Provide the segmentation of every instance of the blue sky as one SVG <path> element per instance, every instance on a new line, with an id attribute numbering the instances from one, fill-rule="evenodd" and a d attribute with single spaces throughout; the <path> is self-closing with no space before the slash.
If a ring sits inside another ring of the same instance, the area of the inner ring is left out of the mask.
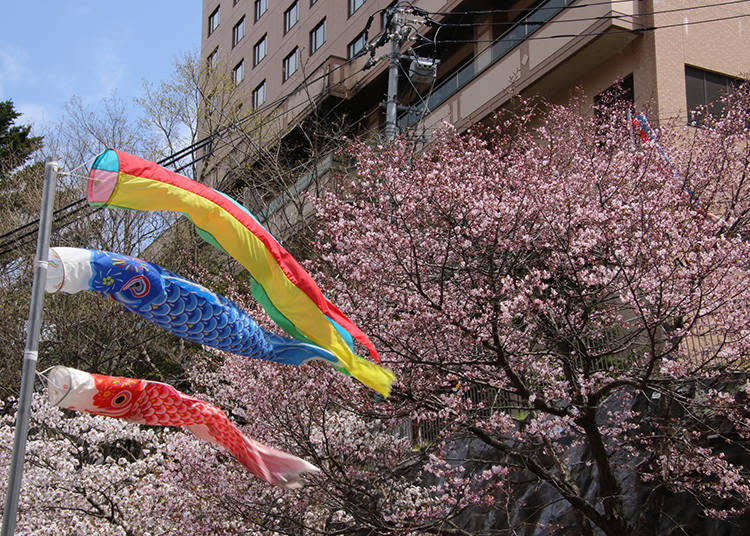
<path id="1" fill-rule="evenodd" d="M 185 52 L 197 51 L 200 45 L 201 17 L 201 0 L 126 0 L 116 1 L 98 0 L 39 0 L 34 2 L 17 1 L 5 2 L 0 10 L 4 21 L 0 37 L 0 100 L 12 99 L 18 111 L 23 113 L 19 123 L 40 125 L 58 119 L 66 102 L 74 95 L 81 97 L 85 103 L 94 103 L 114 94 L 129 103 L 139 94 L 143 78 L 157 82 L 170 76 L 176 59 Z"/>

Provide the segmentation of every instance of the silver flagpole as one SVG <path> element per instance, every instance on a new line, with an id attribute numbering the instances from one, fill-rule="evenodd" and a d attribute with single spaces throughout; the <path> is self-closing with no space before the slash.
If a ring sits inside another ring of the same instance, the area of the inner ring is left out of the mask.
<path id="1" fill-rule="evenodd" d="M 14 535 L 18 511 L 18 504 L 23 471 L 31 401 L 32 397 L 40 334 L 44 292 L 47 276 L 49 246 L 58 164 L 54 157 L 50 156 L 46 160 L 35 265 L 26 341 L 13 447 L 2 526 L 2 536 L 10 536 Z"/>

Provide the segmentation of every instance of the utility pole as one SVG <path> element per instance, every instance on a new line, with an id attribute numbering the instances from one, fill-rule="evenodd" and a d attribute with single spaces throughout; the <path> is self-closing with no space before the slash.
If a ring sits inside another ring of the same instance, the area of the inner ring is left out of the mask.
<path id="1" fill-rule="evenodd" d="M 401 9 L 396 7 L 391 18 L 389 32 L 390 30 L 391 50 L 389 56 L 389 68 L 386 108 L 385 134 L 388 141 L 394 140 L 398 132 L 397 119 L 397 102 L 400 55 L 401 33 Z"/>
<path id="2" fill-rule="evenodd" d="M 50 156 L 46 160 L 35 264 L 29 316 L 16 421 L 14 440 L 2 526 L 2 536 L 14 536 L 25 454 L 27 434 L 29 425 L 30 411 L 38 352 L 41 325 L 43 301 L 47 276 L 49 249 L 49 240 L 51 229 L 58 163 Z"/>

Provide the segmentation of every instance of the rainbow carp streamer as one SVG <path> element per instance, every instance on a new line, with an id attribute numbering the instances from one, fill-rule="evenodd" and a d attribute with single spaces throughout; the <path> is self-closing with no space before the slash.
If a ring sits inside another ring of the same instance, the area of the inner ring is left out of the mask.
<path id="1" fill-rule="evenodd" d="M 85 290 L 95 291 L 110 297 L 122 305 L 126 311 L 136 313 L 150 322 L 182 338 L 221 350 L 247 357 L 294 365 L 300 365 L 310 360 L 323 360 L 340 367 L 337 357 L 323 348 L 281 336 L 260 328 L 254 320 L 235 303 L 192 281 L 183 278 L 157 265 L 130 256 L 89 249 L 60 247 L 50 249 L 46 291 L 50 293 L 60 291 L 72 294 Z"/>
<path id="2" fill-rule="evenodd" d="M 98 375 L 63 366 L 54 366 L 47 375 L 48 385 L 48 400 L 54 406 L 92 414 L 123 419 L 138 424 L 183 427 L 205 441 L 220 445 L 252 473 L 266 482 L 288 489 L 300 488 L 304 483 L 299 475 L 320 471 L 317 467 L 293 455 L 261 444 L 247 437 L 231 422 L 223 411 L 211 404 L 178 391 L 168 384 L 146 380 Z"/>
<path id="3" fill-rule="evenodd" d="M 333 353 L 343 368 L 355 378 L 387 397 L 395 377 L 391 371 L 359 357 L 353 351 L 353 339 L 365 345 L 374 361 L 379 362 L 376 349 L 367 336 L 333 304 L 325 298 L 316 283 L 302 267 L 244 207 L 223 193 L 135 156 L 109 148 L 95 159 L 90 172 L 87 190 L 88 201 L 95 206 L 106 206 L 149 211 L 168 211 L 184 213 L 193 223 L 202 238 L 227 253 L 247 269 L 254 280 L 252 293 L 272 319 L 290 336 L 302 342 L 316 345 Z"/>

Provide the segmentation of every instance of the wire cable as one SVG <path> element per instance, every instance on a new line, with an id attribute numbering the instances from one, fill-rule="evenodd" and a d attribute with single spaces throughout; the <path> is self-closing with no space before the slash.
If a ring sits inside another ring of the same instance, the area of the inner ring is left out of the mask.
<path id="1" fill-rule="evenodd" d="M 24 224 L 17 228 L 5 233 L 2 235 L 0 235 L 0 240 L 29 227 L 38 224 L 39 220 L 37 220 Z M 86 200 L 85 198 L 81 198 L 63 207 L 56 209 L 53 213 L 54 216 L 78 204 L 85 202 Z M 3 247 L 2 243 L 0 247 Z"/>
<path id="2" fill-rule="evenodd" d="M 321 75 L 311 79 L 309 74 L 292 91 L 257 109 L 251 114 L 240 119 L 232 124 L 228 125 L 182 149 L 157 161 L 160 166 L 173 165 L 178 161 L 183 158 L 208 144 L 216 138 L 233 130 L 238 130 L 241 125 L 264 111 L 273 111 L 277 105 L 282 103 L 307 87 L 327 77 L 332 73 L 355 61 L 367 53 L 367 48 L 358 54 L 336 66 Z M 260 129 L 303 106 L 310 105 L 309 101 L 303 101 L 282 112 L 263 119 L 251 129 L 239 132 L 236 136 L 245 136 Z M 39 229 L 35 228 L 17 237 L 0 244 L 0 257 L 31 242 L 23 240 L 35 234 Z M 55 219 L 52 223 L 58 223 L 70 216 L 79 212 L 86 206 L 73 208 L 86 202 L 88 200 L 84 197 L 54 211 Z M 33 226 L 38 226 L 39 218 L 1 235 L 0 240 L 15 234 Z M 177 168 L 174 172 L 179 172 L 206 158 L 209 154 L 205 153 L 195 158 L 190 162 Z M 57 226 L 56 231 L 90 215 L 89 213 L 68 222 L 63 226 Z M 359 74 L 359 69 L 337 83 L 342 83 Z M 219 150 L 233 143 L 237 140 L 228 140 L 214 150 Z M 88 161 L 73 169 L 80 169 L 87 165 Z M 66 172 L 67 176 L 76 176 L 72 173 Z M 69 213 L 63 213 L 72 208 Z"/>
<path id="3" fill-rule="evenodd" d="M 89 212 L 81 214 L 72 220 L 67 222 L 62 221 L 72 215 L 91 207 L 84 205 L 58 218 L 55 223 L 59 224 L 53 230 L 58 231 L 88 217 L 94 213 L 104 209 L 101 207 L 92 208 Z M 31 238 L 30 240 L 26 240 L 21 243 L 6 249 L 1 249 L 8 244 L 12 244 L 15 240 L 5 244 L 0 244 L 0 258 L 4 255 L 35 243 L 35 238 Z M 287 170 L 288 174 L 305 168 L 316 163 L 319 159 L 311 159 Z M 343 142 L 332 148 L 324 154 L 327 155 L 345 147 L 348 142 Z M 37 230 L 35 229 L 18 238 L 17 241 L 21 242 L 24 238 L 31 237 L 36 234 Z M 377 126 L 364 131 L 362 135 L 367 135 L 379 129 Z M 191 164 L 188 164 L 174 170 L 178 173 Z"/>
<path id="4" fill-rule="evenodd" d="M 414 7 L 416 14 L 449 15 L 476 15 L 497 14 L 520 13 L 529 13 L 537 10 L 554 9 L 558 7 L 533 6 L 524 8 L 503 8 L 484 10 L 476 10 L 454 11 L 447 12 L 439 11 L 429 11 Z M 576 9 L 594 7 L 604 5 L 609 5 L 621 3 L 632 3 L 632 0 L 605 0 L 598 2 L 591 2 L 584 4 L 566 6 L 566 9 Z"/>
<path id="5" fill-rule="evenodd" d="M 747 4 L 750 0 L 730 0 L 730 1 L 677 8 L 658 10 L 647 12 L 640 12 L 633 14 L 626 14 L 622 13 L 618 14 L 604 15 L 596 17 L 588 17 L 574 18 L 562 20 L 549 20 L 544 22 L 545 25 L 575 22 L 580 22 L 613 19 L 622 19 L 633 18 L 637 16 L 650 15 L 648 16 L 689 11 L 700 9 L 720 7 L 738 4 Z M 472 27 L 503 26 L 512 25 L 516 21 L 486 22 L 468 22 L 464 23 L 460 22 L 439 22 L 428 18 L 428 24 L 446 28 L 461 27 Z M 547 8 L 540 6 L 536 11 L 542 11 L 552 8 Z M 579 7 L 584 7 L 583 6 L 568 6 L 568 8 Z"/>
<path id="6" fill-rule="evenodd" d="M 572 34 L 559 34 L 548 36 L 529 36 L 510 39 L 506 35 L 493 40 L 447 40 L 437 41 L 438 44 L 443 43 L 466 44 L 466 43 L 483 44 L 489 44 L 482 52 L 488 50 L 493 44 L 504 41 L 512 41 L 521 42 L 529 40 L 539 40 L 582 37 L 593 37 L 617 33 L 642 33 L 664 29 L 730 20 L 750 17 L 750 13 L 696 21 L 685 21 L 678 23 L 664 25 L 630 29 L 611 29 L 601 32 L 592 32 Z M 420 44 L 415 45 L 415 49 L 431 46 L 435 43 L 427 37 L 417 35 L 425 41 Z M 476 58 L 480 54 L 476 54 L 472 59 Z"/>
<path id="7" fill-rule="evenodd" d="M 729 0 L 721 2 L 701 4 L 701 5 L 650 11 L 651 12 L 640 12 L 630 15 L 626 14 L 612 15 L 600 17 L 587 17 L 572 19 L 567 19 L 563 21 L 548 21 L 544 24 L 552 23 L 573 22 L 592 20 L 597 20 L 603 18 L 617 18 L 647 15 L 654 15 L 688 11 L 700 9 L 720 7 L 739 4 L 747 4 L 750 0 Z M 422 15 L 474 15 L 508 13 L 529 13 L 554 9 L 559 9 L 559 6 L 542 6 L 537 7 L 501 10 L 470 11 L 456 12 L 437 12 L 423 11 Z M 515 21 L 499 22 L 469 23 L 462 23 L 440 22 L 429 19 L 430 23 L 440 26 L 455 27 L 486 26 L 511 24 Z M 609 5 L 620 2 L 632 2 L 632 0 L 612 0 L 609 1 L 575 5 L 568 5 L 563 9 L 571 9 L 593 7 L 600 5 Z"/>
<path id="8" fill-rule="evenodd" d="M 368 42 L 368 46 L 357 54 L 314 78 L 310 79 L 317 70 L 304 77 L 292 91 L 278 98 L 255 109 L 253 113 L 225 126 L 184 148 L 163 158 L 155 163 L 162 166 L 169 166 L 184 158 L 209 144 L 215 139 L 233 130 L 238 130 L 240 126 L 260 113 L 274 110 L 279 105 L 306 88 L 359 59 L 361 57 L 377 48 L 380 44 L 370 45 Z M 309 105 L 306 100 L 274 116 L 270 120 L 262 121 L 252 129 L 243 132 L 239 135 L 245 135 L 261 128 L 269 123 L 278 119 L 302 106 Z M 0 256 L 12 250 L 12 244 L 36 232 L 35 229 L 0 245 Z M 1 235 L 0 240 L 22 231 L 30 227 L 38 225 L 39 218 Z M 64 214 L 59 217 L 60 213 L 79 204 L 86 202 L 86 198 L 81 198 L 66 206 L 56 210 L 53 215 L 58 216 L 58 220 L 64 218 Z M 175 171 L 180 171 L 199 162 L 206 157 L 205 153 Z M 384 11 L 388 8 L 384 8 L 375 12 L 367 21 L 366 30 L 370 27 L 376 14 Z M 342 83 L 362 72 L 357 70 L 337 83 Z M 87 165 L 88 161 L 71 170 L 76 171 Z"/>
<path id="9" fill-rule="evenodd" d="M 750 17 L 749 13 L 696 21 L 685 21 L 678 23 L 664 25 L 630 29 L 621 29 L 623 30 L 612 29 L 602 32 L 575 33 L 569 34 L 559 34 L 547 36 L 530 36 L 515 38 L 502 37 L 498 39 L 490 40 L 445 40 L 437 41 L 438 44 L 465 44 L 470 43 L 474 44 L 491 43 L 495 43 L 502 40 L 522 42 L 529 40 L 541 40 L 565 38 L 600 36 L 615 33 L 631 33 L 636 32 L 640 33 L 645 32 L 684 26 L 689 26 L 707 23 L 711 23 Z M 427 38 L 421 36 L 426 42 L 416 46 L 418 47 L 432 45 L 433 41 Z"/>
<path id="10" fill-rule="evenodd" d="M 159 160 L 157 164 L 164 166 L 173 166 L 180 160 L 197 151 L 233 130 L 238 131 L 245 122 L 257 118 L 257 114 L 275 110 L 281 104 L 296 94 L 340 69 L 350 64 L 382 44 L 379 39 L 374 45 L 369 45 L 356 55 L 328 70 L 315 78 L 310 78 L 317 70 L 308 75 L 290 92 L 256 109 L 253 113 L 222 127 L 186 147 Z M 414 7 L 410 3 L 400 2 L 395 8 L 411 5 L 414 13 L 422 16 L 431 15 L 475 15 L 482 14 L 531 12 L 539 10 L 550 9 L 544 6 L 533 8 L 443 12 L 428 12 Z M 750 17 L 749 13 L 696 21 L 686 21 L 679 23 L 628 30 L 621 30 L 621 32 L 641 32 Z M 245 136 L 290 113 L 302 106 L 309 105 L 309 101 L 303 101 L 278 114 L 265 118 L 251 129 L 238 132 L 237 136 Z M 435 48 L 439 44 L 494 43 L 500 40 L 444 40 L 430 39 L 418 34 L 426 42 L 413 47 L 417 48 L 428 46 Z M 58 222 L 81 211 L 79 205 L 86 202 L 86 198 L 81 198 L 53 212 Z M 598 32 L 575 34 L 563 34 L 548 36 L 528 36 L 516 41 L 578 37 L 583 36 L 596 36 L 619 31 L 610 30 L 606 32 Z M 749 0 L 735 0 L 707 5 L 656 11 L 651 14 L 665 13 L 710 7 L 718 7 L 746 2 Z M 14 249 L 13 244 L 21 242 L 25 238 L 37 232 L 36 229 L 0 244 L 0 256 Z M 0 241 L 39 223 L 38 219 L 0 235 Z M 569 9 L 616 3 L 631 0 L 611 0 L 607 2 L 596 2 L 578 5 L 569 5 L 564 9 Z M 203 160 L 209 154 L 205 152 L 179 168 L 178 172 Z M 464 26 L 471 23 L 463 24 L 442 23 L 431 21 L 439 27 Z M 416 87 L 418 97 L 424 104 L 434 88 L 434 82 L 427 97 L 423 99 Z M 357 71 L 342 79 L 339 84 L 357 75 L 362 71 Z M 217 150 L 232 144 L 236 140 L 226 140 Z M 601 20 L 609 16 L 585 18 L 579 20 Z M 373 14 L 368 20 L 367 28 L 372 24 Z M 83 168 L 88 163 L 84 163 L 73 170 Z M 383 12 L 394 7 L 377 10 Z M 425 106 L 422 116 L 428 113 Z M 545 21 L 545 25 L 552 21 Z"/>

